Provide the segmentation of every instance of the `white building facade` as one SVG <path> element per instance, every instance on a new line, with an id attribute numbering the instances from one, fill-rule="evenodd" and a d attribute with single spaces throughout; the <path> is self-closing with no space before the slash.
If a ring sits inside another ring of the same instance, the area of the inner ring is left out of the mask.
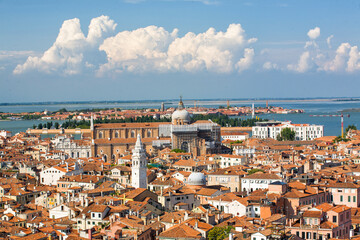
<path id="1" fill-rule="evenodd" d="M 220 168 L 224 168 L 232 166 L 243 165 L 247 164 L 248 162 L 248 161 L 247 157 L 243 156 L 235 155 L 223 154 L 225 155 L 220 155 L 220 160 L 219 163 L 218 161 Z"/>
<path id="2" fill-rule="evenodd" d="M 91 157 L 91 148 L 90 141 L 80 140 L 75 140 L 70 137 L 68 137 L 64 135 L 59 135 L 61 136 L 57 136 L 52 140 L 53 146 L 54 144 L 54 149 L 59 150 L 64 152 L 71 158 L 87 158 Z"/>
<path id="3" fill-rule="evenodd" d="M 64 169 L 64 167 L 55 166 L 48 168 L 45 169 L 40 172 L 40 183 L 46 185 L 57 185 L 57 181 L 62 177 L 65 175 L 71 176 L 73 175 L 77 175 L 82 174 L 83 170 L 77 163 L 70 169 L 67 165 Z"/>
<path id="4" fill-rule="evenodd" d="M 276 139 L 279 134 L 281 133 L 282 129 L 287 128 L 289 128 L 295 132 L 295 140 L 305 141 L 306 140 L 314 140 L 312 139 L 323 137 L 324 132 L 324 128 L 323 125 L 298 124 L 293 124 L 290 122 L 282 122 L 281 124 L 264 126 L 256 126 L 252 127 L 252 136 L 258 138 L 271 138 Z"/>
<path id="5" fill-rule="evenodd" d="M 270 184 L 274 182 L 282 182 L 282 178 L 274 174 L 264 173 L 255 173 L 250 175 L 249 175 L 241 179 L 241 184 L 242 190 L 248 192 L 248 193 L 261 189 L 268 189 L 269 185 Z"/>

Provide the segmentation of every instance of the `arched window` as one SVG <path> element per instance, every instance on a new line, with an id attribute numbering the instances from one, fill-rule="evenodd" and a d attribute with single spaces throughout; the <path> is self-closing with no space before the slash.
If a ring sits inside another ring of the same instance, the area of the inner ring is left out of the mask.
<path id="1" fill-rule="evenodd" d="M 119 138 L 119 132 L 117 130 L 115 133 L 115 138 Z"/>
<path id="2" fill-rule="evenodd" d="M 187 142 L 183 142 L 181 145 L 181 150 L 182 150 L 187 153 L 188 152 L 189 152 L 188 142 L 187 144 Z"/>
<path id="3" fill-rule="evenodd" d="M 99 133 L 99 138 L 102 139 L 103 137 L 103 132 L 101 130 Z"/>
<path id="4" fill-rule="evenodd" d="M 103 158 L 106 163 L 107 161 L 107 155 L 103 155 Z"/>
<path id="5" fill-rule="evenodd" d="M 135 138 L 135 131 L 133 129 L 131 132 L 131 138 Z"/>
<path id="6" fill-rule="evenodd" d="M 151 130 L 148 130 L 147 133 L 147 137 L 150 138 L 151 136 Z"/>
<path id="7" fill-rule="evenodd" d="M 115 160 L 115 154 L 112 155 L 112 160 Z"/>

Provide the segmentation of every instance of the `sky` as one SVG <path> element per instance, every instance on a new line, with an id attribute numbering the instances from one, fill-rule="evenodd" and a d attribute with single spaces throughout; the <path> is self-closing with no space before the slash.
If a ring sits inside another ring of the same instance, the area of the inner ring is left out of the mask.
<path id="1" fill-rule="evenodd" d="M 358 47 L 360 43 L 360 2 L 353 0 L 346 1 L 322 0 L 159 0 L 0 0 L 0 102 L 80 101 L 173 99 L 181 95 L 186 99 L 282 98 L 359 97 L 360 55 Z"/>

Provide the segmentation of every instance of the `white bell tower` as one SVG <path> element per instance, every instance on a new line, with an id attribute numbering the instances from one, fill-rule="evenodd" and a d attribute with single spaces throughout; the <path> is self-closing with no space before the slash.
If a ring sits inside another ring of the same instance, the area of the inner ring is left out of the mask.
<path id="1" fill-rule="evenodd" d="M 145 151 L 141 139 L 140 134 L 137 135 L 137 140 L 133 151 L 132 160 L 132 186 L 135 188 L 147 188 L 147 161 Z"/>

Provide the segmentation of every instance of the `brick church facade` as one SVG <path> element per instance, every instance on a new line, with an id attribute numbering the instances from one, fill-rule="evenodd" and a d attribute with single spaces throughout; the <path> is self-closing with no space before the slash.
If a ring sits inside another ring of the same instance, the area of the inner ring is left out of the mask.
<path id="1" fill-rule="evenodd" d="M 204 154 L 220 153 L 221 148 L 220 131 L 220 126 L 212 121 L 198 121 L 191 124 L 191 119 L 189 114 L 184 107 L 183 102 L 180 100 L 178 108 L 172 115 L 172 122 L 127 123 L 95 124 L 91 123 L 91 127 L 92 145 L 91 143 L 92 156 L 97 157 L 102 157 L 107 161 L 116 162 L 120 157 L 131 154 L 136 142 L 138 133 L 147 152 L 150 156 L 158 148 L 160 148 L 167 144 L 173 149 L 181 149 L 196 156 Z"/>

